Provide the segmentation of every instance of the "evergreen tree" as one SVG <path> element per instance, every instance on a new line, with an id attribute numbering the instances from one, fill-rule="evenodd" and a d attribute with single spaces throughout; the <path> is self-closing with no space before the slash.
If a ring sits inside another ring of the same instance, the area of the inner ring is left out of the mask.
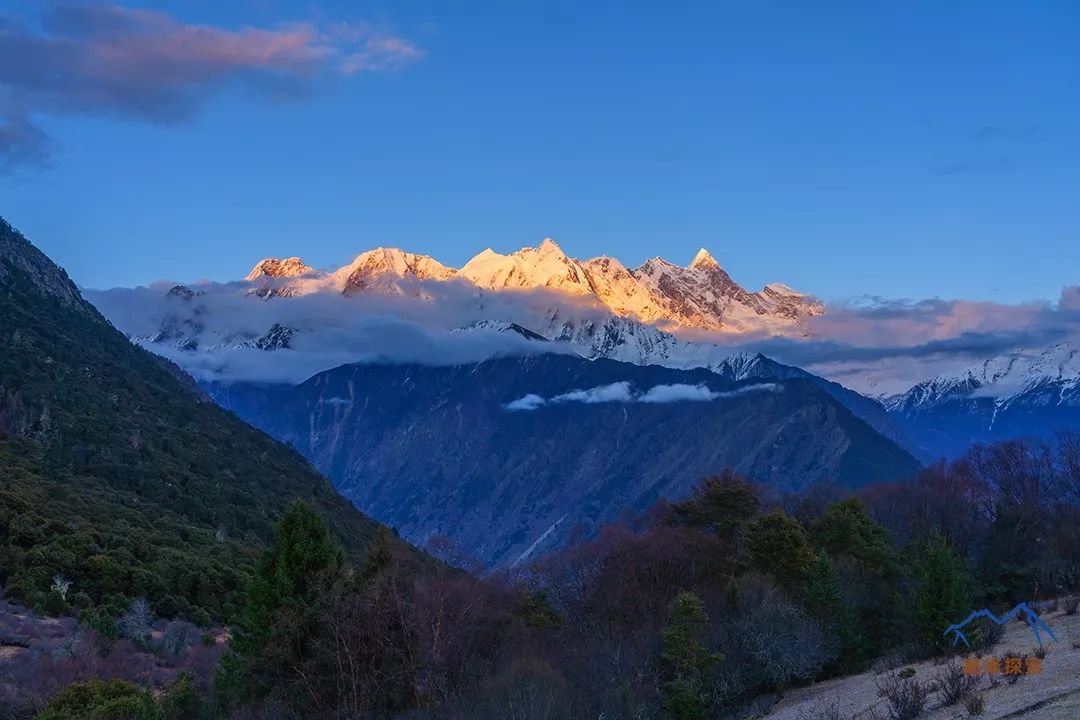
<path id="1" fill-rule="evenodd" d="M 858 616 L 843 597 L 840 582 L 828 553 L 821 549 L 809 568 L 805 587 L 804 602 L 807 610 L 839 644 L 839 656 L 837 662 L 839 669 L 846 671 L 854 669 L 867 659 L 870 652 L 865 636 L 860 627 Z"/>
<path id="2" fill-rule="evenodd" d="M 829 505 L 826 511 L 813 528 L 813 539 L 816 545 L 826 550 L 833 556 L 848 555 L 862 568 L 887 575 L 895 572 L 897 568 L 896 555 L 887 532 L 871 518 L 866 507 L 859 498 L 850 498 L 841 502 Z"/>
<path id="3" fill-rule="evenodd" d="M 665 714 L 674 720 L 706 720 L 711 704 L 707 686 L 707 672 L 720 658 L 708 652 L 704 645 L 704 635 L 708 620 L 700 599 L 693 592 L 680 592 L 672 604 L 667 624 L 661 635 L 661 654 L 672 678 L 666 683 L 663 704 Z"/>
<path id="4" fill-rule="evenodd" d="M 675 514 L 688 526 L 707 529 L 724 538 L 730 539 L 757 514 L 759 506 L 758 494 L 747 481 L 728 468 L 719 475 L 706 478 L 693 492 L 689 499 L 673 506 Z"/>
<path id="5" fill-rule="evenodd" d="M 747 547 L 754 562 L 759 569 L 772 574 L 786 587 L 790 589 L 800 584 L 805 578 L 814 557 L 805 532 L 799 523 L 785 514 L 781 509 L 777 508 L 768 514 L 760 515 L 749 525 L 746 536 Z"/>
<path id="6" fill-rule="evenodd" d="M 824 622 L 837 617 L 843 602 L 840 590 L 840 585 L 833 568 L 832 562 L 827 552 L 820 550 L 809 569 L 805 593 L 805 605 L 809 613 L 814 617 Z"/>
<path id="7" fill-rule="evenodd" d="M 290 506 L 278 524 L 272 545 L 260 556 L 255 573 L 246 591 L 241 626 L 243 631 L 235 644 L 240 653 L 257 654 L 267 643 L 279 613 L 294 613 L 303 610 L 311 601 L 319 580 L 341 569 L 343 562 L 343 552 L 332 536 L 324 519 L 312 505 L 303 500 L 296 500 Z"/>
<path id="8" fill-rule="evenodd" d="M 278 523 L 272 545 L 260 555 L 255 572 L 246 589 L 239 627 L 232 643 L 233 652 L 225 654 L 220 661 L 214 684 L 218 702 L 226 709 L 241 701 L 260 696 L 277 682 L 276 674 L 282 668 L 294 667 L 304 655 L 306 611 L 311 606 L 320 587 L 327 587 L 343 569 L 344 555 L 320 513 L 309 502 L 295 500 Z"/>
<path id="9" fill-rule="evenodd" d="M 865 641 L 865 655 L 873 655 L 889 646 L 903 630 L 898 619 L 902 613 L 898 611 L 897 601 L 898 583 L 900 576 L 897 555 L 888 533 L 872 519 L 865 505 L 857 498 L 851 498 L 829 505 L 825 513 L 813 526 L 812 537 L 814 544 L 828 552 L 840 577 L 840 583 L 854 619 L 852 625 L 858 628 Z"/>
<path id="10" fill-rule="evenodd" d="M 917 551 L 912 572 L 912 589 L 910 606 L 920 641 L 929 647 L 944 649 L 948 648 L 948 639 L 943 634 L 947 626 L 963 618 L 972 608 L 972 582 L 965 562 L 948 544 L 942 535 L 936 533 Z"/>

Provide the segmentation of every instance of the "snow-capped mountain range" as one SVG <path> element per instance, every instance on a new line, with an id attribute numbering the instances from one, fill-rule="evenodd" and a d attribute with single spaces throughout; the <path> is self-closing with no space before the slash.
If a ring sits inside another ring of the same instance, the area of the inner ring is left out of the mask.
<path id="1" fill-rule="evenodd" d="M 1050 437 L 1063 430 L 1080 430 L 1080 345 L 1074 342 L 1064 342 L 1048 348 L 1011 353 L 994 357 L 961 371 L 946 374 L 918 384 L 905 393 L 882 399 L 889 412 L 913 439 L 924 455 L 957 455 L 974 443 L 985 443 L 1017 437 Z"/>
<path id="2" fill-rule="evenodd" d="M 683 328 L 721 333 L 803 334 L 802 320 L 825 312 L 821 302 L 781 284 L 771 284 L 756 293 L 740 287 L 704 248 L 684 267 L 657 257 L 631 270 L 612 257 L 598 257 L 583 261 L 568 257 L 550 237 L 535 247 L 526 247 L 505 256 L 488 248 L 456 270 L 430 257 L 393 248 L 378 248 L 360 254 L 350 264 L 329 272 L 315 270 L 296 257 L 286 259 L 268 258 L 258 262 L 246 279 L 253 286 L 252 292 L 260 297 L 295 296 L 327 291 L 350 295 L 370 293 L 432 297 L 436 294 L 430 284 L 449 281 L 473 286 L 479 291 L 523 291 L 540 289 L 563 293 L 606 309 L 612 314 L 676 330 Z"/>
<path id="3" fill-rule="evenodd" d="M 1019 352 L 993 357 L 962 371 L 945 374 L 919 384 L 902 394 L 885 399 L 886 406 L 891 410 L 911 412 L 932 408 L 956 399 L 991 399 L 998 408 L 1005 408 L 1014 403 L 1050 405 L 1080 405 L 1080 346 L 1071 342 L 1063 342 L 1047 349 Z"/>
<path id="4" fill-rule="evenodd" d="M 344 267 L 329 271 L 316 270 L 297 258 L 260 260 L 244 280 L 234 283 L 148 288 L 90 295 L 102 312 L 136 342 L 165 356 L 205 382 L 255 381 L 297 383 L 323 370 L 347 363 L 390 360 L 445 365 L 468 363 L 502 355 L 554 352 L 681 369 L 706 368 L 731 379 L 800 377 L 815 382 L 871 426 L 924 459 L 958 454 L 974 443 L 1029 436 L 1049 436 L 1062 429 L 1080 429 L 1080 352 L 1073 344 L 992 358 L 968 369 L 922 382 L 900 395 L 872 400 L 813 374 L 734 347 L 746 340 L 778 335 L 807 337 L 809 319 L 826 311 L 817 300 L 776 284 L 753 293 L 737 285 L 704 249 L 684 268 L 657 257 L 629 270 L 614 258 L 571 259 L 549 238 L 538 246 L 503 255 L 487 249 L 457 270 L 427 256 L 386 247 L 364 252 Z"/>
<path id="5" fill-rule="evenodd" d="M 549 351 L 682 368 L 716 366 L 733 353 L 731 347 L 679 337 L 680 329 L 724 339 L 806 333 L 803 321 L 825 311 L 820 302 L 781 285 L 770 285 L 756 293 L 741 288 L 704 249 L 684 268 L 657 257 L 630 271 L 612 257 L 580 261 L 570 258 L 551 239 L 505 256 L 487 249 L 456 270 L 429 257 L 392 248 L 379 248 L 359 254 L 349 265 L 330 271 L 316 270 L 297 257 L 263 259 L 238 283 L 171 286 L 166 292 L 143 287 L 129 292 L 143 295 L 123 298 L 105 292 L 95 296 L 101 310 L 135 341 L 166 356 L 203 378 L 207 356 L 248 349 L 295 349 L 294 355 L 324 353 L 327 361 L 303 363 L 307 374 L 345 362 L 393 356 L 377 338 L 354 342 L 357 323 L 386 315 L 422 327 L 438 345 L 447 334 L 458 340 L 497 336 L 513 324 L 552 342 Z M 214 361 L 222 380 L 234 365 Z"/>

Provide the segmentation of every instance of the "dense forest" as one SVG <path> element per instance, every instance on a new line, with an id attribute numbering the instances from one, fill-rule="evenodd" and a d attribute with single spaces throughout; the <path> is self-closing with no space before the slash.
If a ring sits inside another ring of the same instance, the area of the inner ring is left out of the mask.
<path id="1" fill-rule="evenodd" d="M 387 530 L 376 534 L 360 561 L 350 561 L 317 509 L 297 502 L 279 523 L 273 544 L 261 554 L 214 660 L 178 675 L 168 689 L 155 695 L 123 681 L 76 683 L 55 695 L 40 717 L 95 717 L 92 708 L 111 703 L 129 710 L 108 717 L 337 718 L 709 718 L 769 705 L 786 690 L 818 679 L 954 652 L 942 630 L 977 607 L 999 608 L 1076 592 L 1080 576 L 1080 436 L 1064 435 L 1054 444 L 1016 442 L 975 449 L 958 461 L 931 466 L 909 482 L 868 488 L 858 496 L 843 497 L 825 488 L 801 497 L 775 497 L 731 472 L 705 479 L 687 501 L 658 505 L 636 522 L 610 526 L 527 568 L 485 576 L 449 544 L 436 542 L 428 549 L 441 563 L 419 566 Z M 154 618 L 132 623 L 130 606 L 109 629 L 83 627 L 88 647 L 165 652 L 145 631 Z M 987 624 L 968 633 L 974 645 L 992 643 L 998 627 Z M 23 698 L 27 708 L 40 708 L 49 698 Z M 897 702 L 911 689 L 899 678 Z"/>
<path id="2" fill-rule="evenodd" d="M 230 614 L 260 549 L 270 541 L 276 523 L 294 497 L 308 498 L 320 508 L 347 551 L 359 555 L 377 526 L 353 508 L 302 457 L 219 408 L 194 388 L 194 381 L 165 361 L 133 345 L 87 303 L 68 276 L 0 217 L 0 589 L 22 604 L 55 613 L 99 610 L 104 623 L 134 597 L 145 597 L 159 615 L 183 614 L 203 624 Z M 55 590 L 67 583 L 71 591 Z"/>

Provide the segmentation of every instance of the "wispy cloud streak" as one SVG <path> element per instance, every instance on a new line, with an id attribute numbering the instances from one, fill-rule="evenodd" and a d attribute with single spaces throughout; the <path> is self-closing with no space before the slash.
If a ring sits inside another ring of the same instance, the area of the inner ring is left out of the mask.
<path id="1" fill-rule="evenodd" d="M 535 394 L 528 394 L 503 406 L 510 411 L 532 411 L 548 405 L 562 405 L 570 403 L 593 404 L 618 402 L 623 403 L 662 404 L 680 402 L 704 402 L 739 397 L 754 393 L 782 391 L 782 386 L 774 383 L 762 383 L 745 386 L 729 391 L 714 391 L 705 385 L 675 384 L 656 385 L 644 392 L 636 392 L 630 382 L 624 381 L 592 388 L 575 390 L 548 398 Z"/>

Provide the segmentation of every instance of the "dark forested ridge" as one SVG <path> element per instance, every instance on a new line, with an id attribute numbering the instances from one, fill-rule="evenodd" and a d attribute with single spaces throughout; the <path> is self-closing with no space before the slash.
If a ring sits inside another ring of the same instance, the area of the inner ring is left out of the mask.
<path id="1" fill-rule="evenodd" d="M 87 303 L 65 273 L 0 218 L 0 587 L 25 604 L 84 607 L 116 605 L 138 595 L 149 598 L 159 614 L 222 615 L 228 610 L 260 546 L 269 541 L 275 524 L 290 501 L 300 496 L 315 503 L 350 553 L 358 553 L 377 527 L 342 498 L 299 455 L 210 403 L 177 368 L 132 345 Z M 62 597 L 50 590 L 57 576 L 72 583 Z"/>

